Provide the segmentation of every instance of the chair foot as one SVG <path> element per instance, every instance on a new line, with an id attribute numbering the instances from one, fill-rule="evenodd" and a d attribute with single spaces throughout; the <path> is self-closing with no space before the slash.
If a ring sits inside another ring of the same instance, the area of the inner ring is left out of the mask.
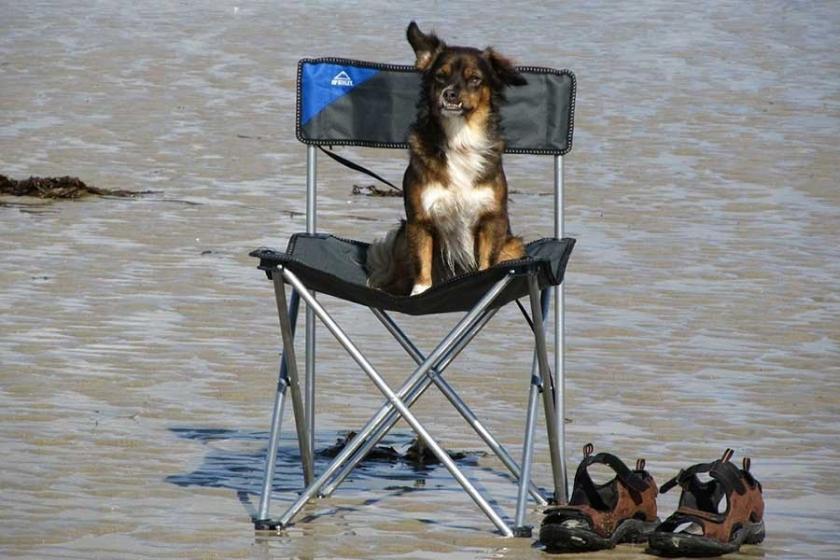
<path id="1" fill-rule="evenodd" d="M 521 526 L 512 528 L 514 537 L 531 538 L 532 536 L 533 527 L 530 525 L 523 525 Z"/>
<path id="2" fill-rule="evenodd" d="M 282 529 L 284 527 L 280 522 L 270 519 L 255 519 L 253 520 L 255 531 L 269 531 L 276 532 Z"/>

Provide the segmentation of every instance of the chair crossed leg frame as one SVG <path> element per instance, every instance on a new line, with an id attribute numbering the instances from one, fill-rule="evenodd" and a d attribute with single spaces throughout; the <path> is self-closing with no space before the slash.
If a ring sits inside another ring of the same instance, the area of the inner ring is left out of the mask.
<path id="1" fill-rule="evenodd" d="M 278 265 L 270 274 L 273 280 L 284 350 L 281 362 L 259 511 L 254 523 L 257 530 L 278 530 L 286 527 L 312 497 L 328 497 L 353 469 L 402 417 L 504 536 L 531 536 L 530 527 L 524 524 L 528 494 L 540 505 L 547 505 L 547 500 L 529 478 L 533 459 L 533 435 L 536 422 L 536 402 L 540 392 L 543 396 L 555 492 L 565 484 L 557 429 L 555 399 L 547 356 L 544 323 L 549 300 L 547 289 L 540 295 L 535 274 L 527 274 L 535 345 L 521 468 L 443 378 L 442 373 L 498 311 L 489 307 L 514 277 L 510 274 L 498 281 L 437 346 L 428 356 L 424 356 L 384 311 L 372 308 L 373 313 L 419 366 L 395 393 L 350 339 L 312 295 L 293 272 Z M 301 297 L 388 400 L 335 458 L 314 481 L 313 454 L 306 431 L 303 400 L 297 371 L 293 341 L 299 304 Z M 514 526 L 509 526 L 476 489 L 443 449 L 430 435 L 408 408 L 434 383 L 519 482 Z M 290 389 L 306 488 L 284 514 L 275 520 L 269 517 L 270 502 L 286 389 Z M 287 308 L 285 285 L 287 281 L 293 287 Z"/>

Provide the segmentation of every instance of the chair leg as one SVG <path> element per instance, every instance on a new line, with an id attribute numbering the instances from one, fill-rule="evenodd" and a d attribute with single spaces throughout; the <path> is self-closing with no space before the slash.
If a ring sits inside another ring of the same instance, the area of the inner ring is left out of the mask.
<path id="1" fill-rule="evenodd" d="M 542 307 L 540 300 L 536 275 L 528 275 L 529 293 L 534 327 L 535 347 L 539 369 L 543 387 L 543 401 L 546 419 L 546 426 L 549 443 L 549 448 L 555 492 L 555 498 L 565 486 L 564 475 L 560 454 L 560 442 L 557 427 L 557 421 L 554 396 L 550 389 L 552 386 L 547 356 Z"/>
<path id="2" fill-rule="evenodd" d="M 560 448 L 560 462 L 563 484 L 555 493 L 555 502 L 559 505 L 568 504 L 569 494 L 565 429 L 566 410 L 565 401 L 565 340 L 563 332 L 565 327 L 565 321 L 563 317 L 563 284 L 554 288 L 559 293 L 556 298 L 554 346 L 554 396 L 557 419 L 557 429 L 559 434 Z"/>
<path id="3" fill-rule="evenodd" d="M 276 270 L 273 276 L 276 300 L 284 348 L 285 361 L 287 365 L 289 387 L 291 391 L 292 402 L 303 471 L 304 483 L 308 486 L 314 478 L 313 457 L 307 427 L 303 400 L 294 347 L 294 341 L 291 324 L 286 305 L 285 285 L 280 272 Z M 301 291 L 296 289 L 296 294 Z"/>
<path id="4" fill-rule="evenodd" d="M 322 475 L 311 485 L 305 491 L 280 520 L 280 524 L 284 526 L 296 515 L 307 501 L 312 498 L 341 464 L 361 447 L 361 443 L 353 444 L 357 439 L 361 441 L 371 433 L 375 424 L 387 415 L 391 407 L 396 408 L 404 419 L 433 452 L 471 498 L 505 536 L 512 536 L 512 531 L 462 473 L 447 454 L 433 439 L 404 404 L 402 398 L 425 374 L 457 341 L 482 312 L 486 309 L 510 281 L 512 277 L 507 275 L 497 283 L 438 346 L 424 363 L 412 375 L 397 394 L 393 392 L 345 333 L 338 326 L 318 302 L 314 300 L 296 276 L 288 270 L 284 270 L 283 275 L 301 295 L 308 305 L 312 307 L 321 321 L 352 357 L 389 401 L 390 405 L 381 408 L 379 413 L 366 426 L 367 434 L 360 434 L 350 442 Z"/>
<path id="5" fill-rule="evenodd" d="M 316 377 L 315 373 L 316 353 L 316 340 L 315 319 L 314 314 L 307 308 L 305 314 L 306 324 L 304 383 L 303 400 L 304 398 L 304 414 L 309 448 L 314 452 L 315 444 L 315 393 Z"/>
<path id="6" fill-rule="evenodd" d="M 515 533 L 519 536 L 531 537 L 531 527 L 525 524 L 525 519 L 527 502 L 526 485 L 530 479 L 533 457 L 533 439 L 536 422 L 537 401 L 538 395 L 542 388 L 542 383 L 536 374 L 537 366 L 537 357 L 535 353 L 532 360 L 529 393 L 525 433 L 523 441 L 523 453 L 521 474 L 518 491 L 514 528 Z"/>
<path id="7" fill-rule="evenodd" d="M 526 428 L 523 443 L 522 476 L 520 480 L 517 502 L 515 529 L 520 536 L 531 537 L 531 527 L 525 524 L 526 505 L 525 484 L 530 478 L 533 459 L 533 441 L 537 410 L 537 395 L 545 390 L 541 378 L 537 375 L 538 365 L 538 353 L 535 345 L 530 372 L 530 377 L 528 405 L 526 419 Z M 543 323 L 538 323 L 535 317 L 532 323 L 533 329 L 541 325 L 545 329 L 545 316 L 549 303 L 549 292 L 545 289 L 541 295 L 541 310 L 543 314 Z"/>
<path id="8" fill-rule="evenodd" d="M 277 388 L 272 416 L 270 436 L 266 456 L 266 461 L 258 515 L 254 521 L 256 530 L 266 530 L 272 528 L 269 513 L 272 487 L 276 463 L 276 458 L 280 437 L 286 391 L 289 385 L 288 380 L 286 357 L 285 351 L 281 358 L 279 370 Z M 293 336 L 296 327 L 299 305 L 299 296 L 293 289 L 289 302 L 288 314 L 290 319 L 292 334 Z"/>

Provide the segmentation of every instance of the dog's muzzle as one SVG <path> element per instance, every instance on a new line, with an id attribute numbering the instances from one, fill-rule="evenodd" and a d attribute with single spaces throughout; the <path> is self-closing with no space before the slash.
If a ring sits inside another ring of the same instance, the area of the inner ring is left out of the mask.
<path id="1" fill-rule="evenodd" d="M 462 102 L 459 99 L 458 92 L 454 90 L 450 85 L 441 92 L 439 103 L 441 111 L 444 115 L 460 115 L 464 113 L 465 109 Z"/>

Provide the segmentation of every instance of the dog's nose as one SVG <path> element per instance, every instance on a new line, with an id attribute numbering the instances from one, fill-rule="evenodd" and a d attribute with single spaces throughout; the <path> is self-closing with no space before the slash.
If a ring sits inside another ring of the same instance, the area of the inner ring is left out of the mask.
<path id="1" fill-rule="evenodd" d="M 447 88 L 443 93 L 443 98 L 445 102 L 449 103 L 453 103 L 453 104 L 458 102 L 458 92 L 453 88 Z"/>

